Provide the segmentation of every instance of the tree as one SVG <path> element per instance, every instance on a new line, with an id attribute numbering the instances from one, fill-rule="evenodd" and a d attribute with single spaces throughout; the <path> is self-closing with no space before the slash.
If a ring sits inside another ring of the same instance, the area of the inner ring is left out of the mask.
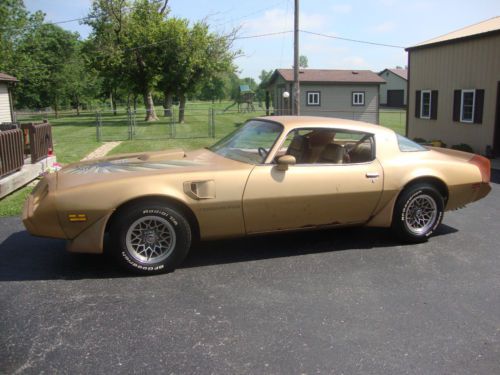
<path id="1" fill-rule="evenodd" d="M 302 68 L 308 68 L 308 60 L 307 56 L 303 55 L 299 56 L 299 67 Z"/>
<path id="2" fill-rule="evenodd" d="M 223 36 L 210 32 L 208 25 L 204 22 L 197 22 L 191 28 L 187 28 L 187 21 L 183 21 L 186 28 L 183 28 L 175 52 L 176 56 L 174 65 L 163 71 L 164 79 L 175 84 L 169 87 L 179 98 L 179 122 L 184 123 L 184 114 L 187 95 L 194 93 L 200 87 L 222 73 L 235 70 L 232 63 L 235 55 L 231 50 L 231 46 L 234 34 Z M 169 79 L 164 75 L 170 75 Z"/>
<path id="3" fill-rule="evenodd" d="M 266 88 L 269 80 L 274 72 L 274 70 L 268 70 L 270 71 L 262 70 L 259 76 L 259 80 L 260 80 L 258 87 L 256 91 L 256 98 L 259 103 L 261 103 L 266 97 Z"/>
<path id="4" fill-rule="evenodd" d="M 127 65 L 129 68 L 129 75 L 137 90 L 142 94 L 146 108 L 146 121 L 153 121 L 158 120 L 155 110 L 152 93 L 160 78 L 160 74 L 158 61 L 161 55 L 161 47 L 162 26 L 165 20 L 168 10 L 167 6 L 168 0 L 162 1 L 137 0 L 134 5 L 128 19 L 127 30 L 124 39 L 126 49 L 129 53 L 125 55 L 128 60 L 132 59 Z"/>
<path id="5" fill-rule="evenodd" d="M 91 102 L 98 95 L 101 90 L 102 85 L 102 81 L 98 76 L 97 72 L 89 65 L 89 56 L 86 55 L 84 49 L 84 42 L 78 41 L 76 45 L 75 52 L 66 66 L 66 76 L 68 77 L 66 93 L 70 101 L 72 106 L 76 108 L 77 115 L 80 115 L 80 110 L 83 104 Z"/>
<path id="6" fill-rule="evenodd" d="M 84 44 L 83 51 L 88 58 L 88 67 L 95 70 L 101 79 L 102 83 L 102 88 L 104 96 L 110 98 L 111 106 L 114 114 L 116 114 L 116 99 L 118 91 L 122 89 L 126 91 L 131 89 L 128 78 L 126 75 L 127 70 L 126 67 L 124 45 L 122 41 L 126 26 L 126 12 L 130 4 L 125 0 L 93 0 L 91 11 L 85 22 L 92 28 L 92 32 Z"/>
<path id="7" fill-rule="evenodd" d="M 22 0 L 3 0 L 0 4 L 0 71 L 7 72 L 13 74 L 16 66 L 16 52 L 19 41 L 24 35 L 30 21 L 29 13 L 26 9 Z"/>
<path id="8" fill-rule="evenodd" d="M 91 36 L 93 46 L 94 66 L 101 74 L 105 87 L 107 86 L 112 97 L 120 87 L 133 93 L 142 95 L 146 109 L 145 121 L 153 121 L 158 119 L 154 107 L 152 92 L 160 76 L 159 66 L 161 46 L 160 40 L 162 25 L 169 10 L 167 6 L 169 0 L 136 0 L 132 6 L 125 0 L 94 0 L 92 11 L 87 22 L 93 29 Z"/>
<path id="9" fill-rule="evenodd" d="M 61 104 L 69 104 L 67 93 L 71 79 L 69 67 L 76 51 L 78 33 L 72 33 L 52 24 L 42 24 L 36 28 L 19 43 L 16 54 L 25 57 L 21 60 L 27 63 L 24 67 L 24 75 L 16 91 L 18 106 L 37 107 L 52 107 L 57 117 Z"/>

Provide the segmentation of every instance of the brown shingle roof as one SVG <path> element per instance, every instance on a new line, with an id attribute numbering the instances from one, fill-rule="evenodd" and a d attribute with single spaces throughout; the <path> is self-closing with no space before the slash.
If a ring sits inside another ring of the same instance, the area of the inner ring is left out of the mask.
<path id="1" fill-rule="evenodd" d="M 365 83 L 376 84 L 385 83 L 385 81 L 375 73 L 369 70 L 335 70 L 313 69 L 301 69 L 299 77 L 301 82 L 320 83 Z M 283 77 L 286 81 L 293 82 L 293 69 L 278 69 L 277 73 Z"/>
<path id="2" fill-rule="evenodd" d="M 379 74 L 379 76 L 383 76 L 382 75 L 385 71 L 389 71 L 398 76 L 406 80 L 408 80 L 408 70 L 406 69 L 399 68 L 389 69 L 390 68 L 382 70 Z"/>
<path id="3" fill-rule="evenodd" d="M 18 80 L 14 77 L 4 73 L 0 72 L 0 83 L 1 81 L 6 82 L 17 82 Z"/>
<path id="4" fill-rule="evenodd" d="M 437 37 L 423 42 L 411 47 L 408 47 L 406 50 L 414 49 L 442 43 L 464 39 L 472 37 L 475 37 L 494 32 L 500 32 L 500 15 L 489 19 L 457 30 Z"/>

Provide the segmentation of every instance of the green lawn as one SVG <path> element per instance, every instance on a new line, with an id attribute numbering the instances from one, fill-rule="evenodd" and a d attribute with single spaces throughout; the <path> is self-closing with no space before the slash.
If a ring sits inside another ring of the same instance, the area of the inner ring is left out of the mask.
<path id="1" fill-rule="evenodd" d="M 406 129 L 406 110 L 394 109 L 380 108 L 379 115 L 380 125 L 390 128 L 402 135 L 405 135 Z"/>
<path id="2" fill-rule="evenodd" d="M 256 106 L 256 111 L 239 113 L 235 105 L 226 111 L 223 111 L 233 103 L 227 101 L 213 104 L 208 102 L 190 102 L 186 108 L 185 124 L 172 123 L 172 118 L 163 116 L 163 109 L 159 107 L 155 108 L 160 120 L 153 123 L 145 123 L 144 118 L 144 110 L 140 109 L 137 114 L 134 140 L 128 140 L 128 117 L 124 108 L 119 108 L 117 116 L 107 111 L 103 111 L 101 115 L 101 133 L 103 141 L 122 140 L 121 144 L 109 153 L 113 155 L 121 153 L 162 150 L 172 148 L 182 148 L 189 150 L 209 146 L 230 132 L 250 118 L 265 115 L 264 111 Z M 63 113 L 57 118 L 51 115 L 48 119 L 52 125 L 54 148 L 58 162 L 65 164 L 78 161 L 103 143 L 96 141 L 96 112 L 83 112 L 79 117 L 74 113 Z M 0 201 L 0 216 L 10 216 L 20 214 L 24 200 L 33 188 L 28 186 L 13 193 Z M 406 114 L 404 110 L 380 109 L 380 121 L 381 125 L 391 128 L 401 134 L 405 134 Z M 19 122 L 40 121 L 44 118 L 41 114 L 35 114 L 17 116 Z M 211 108 L 215 110 L 215 137 L 209 137 L 209 115 Z M 174 109 L 175 118 L 178 110 Z M 174 133 L 176 138 L 171 138 Z"/>

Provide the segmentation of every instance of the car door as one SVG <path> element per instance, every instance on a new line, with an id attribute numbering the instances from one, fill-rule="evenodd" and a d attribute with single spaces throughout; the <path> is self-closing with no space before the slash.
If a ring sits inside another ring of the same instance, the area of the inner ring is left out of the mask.
<path id="1" fill-rule="evenodd" d="M 343 225 L 367 222 L 377 205 L 383 188 L 383 170 L 378 160 L 373 156 L 372 160 L 366 162 L 322 163 L 307 163 L 292 165 L 285 171 L 280 171 L 275 164 L 259 165 L 254 168 L 249 177 L 243 196 L 243 210 L 245 225 L 247 233 L 255 233 L 323 226 Z"/>

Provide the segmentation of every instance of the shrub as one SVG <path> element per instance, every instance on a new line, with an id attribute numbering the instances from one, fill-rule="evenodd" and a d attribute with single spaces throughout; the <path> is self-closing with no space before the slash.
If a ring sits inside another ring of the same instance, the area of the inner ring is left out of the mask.
<path id="1" fill-rule="evenodd" d="M 417 137 L 412 140 L 415 142 L 421 144 L 426 144 L 427 142 L 426 140 L 422 138 Z"/>
<path id="2" fill-rule="evenodd" d="M 474 153 L 474 152 L 473 148 L 469 145 L 464 143 L 460 143 L 462 144 L 459 144 L 451 146 L 451 149 L 468 152 L 470 153 Z"/>

